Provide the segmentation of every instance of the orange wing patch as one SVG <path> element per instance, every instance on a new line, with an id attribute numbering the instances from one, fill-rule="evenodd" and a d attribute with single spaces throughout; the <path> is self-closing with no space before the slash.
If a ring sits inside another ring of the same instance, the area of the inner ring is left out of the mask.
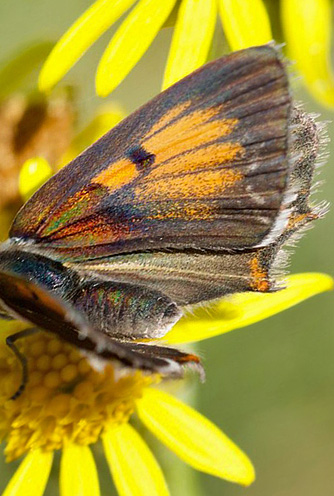
<path id="1" fill-rule="evenodd" d="M 150 130 L 150 135 L 154 134 L 162 129 L 162 128 L 171 123 L 171 121 L 175 119 L 184 111 L 191 105 L 191 101 L 187 101 L 174 107 L 169 110 Z"/>
<path id="2" fill-rule="evenodd" d="M 218 139 L 229 135 L 235 127 L 238 121 L 237 119 L 219 119 L 221 108 L 217 106 L 192 112 L 173 121 L 167 127 L 158 126 L 154 132 L 150 132 L 141 143 L 146 152 L 155 154 L 155 162 L 143 183 L 139 180 L 135 188 L 135 194 L 140 201 L 212 198 L 217 196 L 243 178 L 242 173 L 222 166 L 229 163 L 244 151 L 241 145 L 237 143 L 225 143 L 217 142 Z M 173 215 L 178 214 L 173 211 Z"/>
<path id="3" fill-rule="evenodd" d="M 268 277 L 268 272 L 265 268 L 261 266 L 260 262 L 257 256 L 255 256 L 250 260 L 251 278 L 251 288 L 257 291 L 261 292 L 265 292 L 269 291 L 270 287 L 270 283 Z"/>
<path id="4" fill-rule="evenodd" d="M 186 172 L 192 172 L 232 160 L 244 150 L 238 143 L 221 143 L 211 144 L 216 140 L 231 133 L 238 121 L 237 119 L 212 119 L 220 113 L 220 107 L 198 110 L 179 118 L 178 117 L 191 103 L 187 102 L 174 108 L 164 115 L 143 140 L 142 145 L 147 152 L 155 154 L 155 163 L 150 172 L 150 179 L 158 179 L 170 174 L 174 175 Z M 172 194 L 173 198 L 182 194 L 190 195 L 190 188 L 198 191 L 202 188 L 209 188 L 212 194 L 222 190 L 241 178 L 239 174 L 230 172 L 217 172 L 207 173 L 205 178 L 201 175 L 192 180 L 180 178 L 173 180 Z M 128 184 L 140 176 L 140 171 L 134 162 L 128 158 L 124 158 L 112 164 L 92 179 L 92 183 L 106 186 L 111 193 Z M 144 185 L 137 188 L 137 194 L 146 196 L 152 194 L 152 187 L 156 195 L 160 188 L 159 198 L 166 195 L 166 183 L 155 182 L 155 186 Z"/>
<path id="5" fill-rule="evenodd" d="M 108 187 L 110 193 L 118 189 L 127 184 L 139 176 L 139 172 L 136 167 L 134 163 L 128 159 L 122 159 L 118 161 L 111 164 L 108 168 L 104 170 L 92 179 L 92 182 Z"/>
<path id="6" fill-rule="evenodd" d="M 220 196 L 224 190 L 232 186 L 244 177 L 240 172 L 236 172 L 231 169 L 224 169 L 215 171 L 203 171 L 193 175 L 187 175 L 175 177 L 170 180 L 161 179 L 156 181 L 136 186 L 135 191 L 136 195 L 142 200 L 149 201 L 179 199 L 206 198 Z"/>
<path id="7" fill-rule="evenodd" d="M 223 119 L 209 120 L 219 115 L 220 110 L 219 106 L 203 110 L 199 110 L 180 118 L 173 122 L 168 126 L 153 134 L 151 133 L 145 137 L 142 143 L 144 147 L 147 151 L 156 155 L 156 163 L 161 163 L 168 160 L 172 157 L 212 142 L 231 133 L 238 121 L 237 119 Z"/>
<path id="8" fill-rule="evenodd" d="M 201 169 L 206 169 L 223 164 L 230 161 L 243 154 L 244 150 L 238 143 L 220 143 L 207 146 L 207 147 L 192 150 L 185 154 L 171 159 L 167 162 L 153 169 L 150 175 L 150 179 L 158 179 L 169 175 L 187 173 L 198 171 Z"/>

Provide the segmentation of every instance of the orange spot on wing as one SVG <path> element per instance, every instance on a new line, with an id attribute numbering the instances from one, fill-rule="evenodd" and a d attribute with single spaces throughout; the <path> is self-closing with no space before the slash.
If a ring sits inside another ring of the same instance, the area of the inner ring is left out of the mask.
<path id="1" fill-rule="evenodd" d="M 129 183 L 140 175 L 137 169 L 135 164 L 128 159 L 122 159 L 112 164 L 106 169 L 101 172 L 96 176 L 92 180 L 92 182 L 108 187 L 110 193 L 116 190 Z"/>
<path id="2" fill-rule="evenodd" d="M 194 130 L 198 131 L 198 126 L 201 126 L 206 123 L 210 119 L 216 116 L 220 110 L 218 107 L 213 107 L 206 109 L 196 110 L 181 117 L 168 125 L 168 126 L 161 129 L 154 134 L 150 132 L 144 139 L 144 144 L 155 146 L 158 150 L 160 145 L 171 141 L 173 142 L 177 141 L 178 137 L 183 134 L 194 134 Z M 233 121 L 235 119 L 229 119 L 229 121 Z M 222 123 L 227 121 L 221 120 Z"/>
<path id="3" fill-rule="evenodd" d="M 212 206 L 200 201 L 191 204 L 184 201 L 179 202 L 175 202 L 172 207 L 166 210 L 159 209 L 151 213 L 147 218 L 150 219 L 156 219 L 160 220 L 171 219 L 194 220 L 206 220 L 208 219 L 213 220 L 215 217 Z"/>
<path id="4" fill-rule="evenodd" d="M 180 172 L 194 171 L 200 167 L 204 168 L 208 163 L 216 164 L 231 160 L 243 149 L 240 145 L 230 143 L 209 145 L 206 150 L 197 149 L 207 143 L 211 143 L 221 137 L 230 134 L 238 121 L 234 119 L 222 119 L 210 120 L 219 115 L 220 107 L 212 107 L 195 111 L 182 117 L 176 118 L 191 104 L 187 102 L 172 109 L 155 125 L 141 143 L 146 151 L 155 155 L 155 165 L 150 173 L 150 177 L 155 178 L 161 177 L 165 174 L 172 174 Z M 110 192 L 115 191 L 137 178 L 140 173 L 137 169 L 135 164 L 128 159 L 124 158 L 112 164 L 93 178 L 91 182 L 106 186 Z M 194 187 L 204 182 L 204 187 L 210 185 L 210 191 L 219 190 L 227 186 L 235 177 L 235 173 L 213 173 L 205 179 L 198 177 L 194 181 Z M 175 184 L 174 191 L 188 191 L 187 179 L 179 178 Z M 156 183 L 157 187 L 148 185 L 142 186 L 141 190 L 145 188 L 150 193 L 152 189 L 161 188 L 160 198 L 166 191 L 166 183 Z M 186 161 L 178 160 L 176 156 L 187 153 Z M 172 162 L 165 166 L 159 165 L 169 160 Z"/>
<path id="5" fill-rule="evenodd" d="M 188 354 L 185 356 L 181 356 L 183 357 L 178 358 L 178 360 L 180 363 L 184 363 L 191 362 L 200 363 L 200 358 L 197 356 L 193 354 Z"/>
<path id="6" fill-rule="evenodd" d="M 205 204 L 201 203 L 203 204 L 192 206 L 185 206 L 183 215 L 185 219 L 194 220 L 206 220 L 209 218 L 213 220 L 214 216 L 212 210 L 212 209 L 209 205 Z"/>
<path id="7" fill-rule="evenodd" d="M 287 230 L 291 230 L 306 223 L 307 222 L 312 220 L 316 220 L 319 216 L 318 215 L 311 212 L 306 212 L 308 213 L 298 214 L 292 214 L 289 219 L 287 227 Z"/>
<path id="8" fill-rule="evenodd" d="M 150 136 L 154 134 L 159 131 L 177 117 L 192 104 L 188 101 L 174 107 L 171 109 L 165 114 L 163 116 L 158 122 L 154 124 L 150 130 L 149 134 Z"/>
<path id="9" fill-rule="evenodd" d="M 255 291 L 265 292 L 269 291 L 270 287 L 270 283 L 268 279 L 268 272 L 265 268 L 260 265 L 259 259 L 255 256 L 250 260 L 251 276 L 252 280 L 251 281 L 251 286 Z"/>
<path id="10" fill-rule="evenodd" d="M 189 151 L 189 152 L 181 156 L 176 157 L 169 160 L 165 163 L 153 169 L 150 175 L 150 179 L 156 179 L 168 175 L 192 172 L 202 169 L 207 169 L 211 167 L 218 166 L 226 162 L 229 162 L 242 154 L 244 150 L 242 146 L 237 143 L 218 143 L 209 146 Z"/>
<path id="11" fill-rule="evenodd" d="M 240 172 L 236 172 L 231 169 L 221 169 L 223 170 L 198 172 L 197 174 L 180 176 L 168 180 L 162 179 L 142 185 L 138 185 L 135 190 L 136 195 L 139 200 L 153 201 L 160 200 L 183 199 L 207 198 L 221 195 L 226 189 L 232 186 L 244 177 Z"/>
<path id="12" fill-rule="evenodd" d="M 150 152 L 156 154 L 156 163 L 162 163 L 177 155 L 190 151 L 198 147 L 214 141 L 231 133 L 238 121 L 237 119 L 223 119 L 209 120 L 218 116 L 220 110 L 218 106 L 210 109 L 199 110 L 178 119 L 169 125 L 153 135 L 146 136 L 143 141 L 144 148 Z"/>

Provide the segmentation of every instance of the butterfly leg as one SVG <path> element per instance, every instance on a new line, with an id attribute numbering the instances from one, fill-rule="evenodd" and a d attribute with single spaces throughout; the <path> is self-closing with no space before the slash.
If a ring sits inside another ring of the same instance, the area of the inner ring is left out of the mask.
<path id="1" fill-rule="evenodd" d="M 25 389 L 26 385 L 28 381 L 28 366 L 26 357 L 20 352 L 15 343 L 19 339 L 24 338 L 36 333 L 36 332 L 40 332 L 38 328 L 29 328 L 16 333 L 11 335 L 6 338 L 6 344 L 12 351 L 18 359 L 21 365 L 22 371 L 22 377 L 20 386 L 10 399 L 14 400 L 18 398 L 22 394 Z"/>

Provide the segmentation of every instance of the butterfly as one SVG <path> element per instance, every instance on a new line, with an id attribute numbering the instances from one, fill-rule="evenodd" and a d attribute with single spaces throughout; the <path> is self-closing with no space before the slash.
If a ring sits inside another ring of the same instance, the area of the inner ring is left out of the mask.
<path id="1" fill-rule="evenodd" d="M 308 203 L 319 143 L 319 128 L 312 118 L 293 104 L 285 64 L 274 45 L 265 45 L 235 52 L 209 63 L 160 94 L 116 126 L 44 184 L 19 211 L 10 230 L 9 239 L 0 246 L 0 298 L 2 314 L 27 321 L 72 343 L 93 359 L 117 361 L 128 367 L 152 371 L 168 377 L 181 375 L 186 364 L 201 364 L 198 356 L 162 345 L 157 340 L 166 334 L 182 315 L 185 308 L 233 293 L 249 291 L 266 292 L 278 290 L 275 279 L 282 246 L 306 225 L 320 215 L 319 210 Z"/>

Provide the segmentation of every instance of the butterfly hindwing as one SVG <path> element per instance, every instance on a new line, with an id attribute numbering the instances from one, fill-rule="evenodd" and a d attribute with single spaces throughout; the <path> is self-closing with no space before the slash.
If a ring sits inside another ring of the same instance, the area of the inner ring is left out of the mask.
<path id="1" fill-rule="evenodd" d="M 218 254 L 177 252 L 173 253 L 164 252 L 138 253 L 114 256 L 90 262 L 72 264 L 84 275 L 93 274 L 97 277 L 107 278 L 111 281 L 110 286 L 115 288 L 127 285 L 152 291 L 156 293 L 162 293 L 178 305 L 183 306 L 213 299 L 232 293 L 248 291 L 268 291 L 270 287 L 269 263 L 276 253 L 271 249 L 263 248 L 253 252 L 243 252 Z M 110 314 L 114 313 L 110 310 Z"/>
<path id="2" fill-rule="evenodd" d="M 288 144 L 288 129 L 291 104 L 286 73 L 277 50 L 270 45 L 233 53 L 205 66 L 161 94 L 126 119 L 84 152 L 45 184 L 20 211 L 11 229 L 11 237 L 29 239 L 52 252 L 63 261 L 82 262 L 116 254 L 165 249 L 236 250 L 252 248 L 264 242 L 285 204 L 289 181 Z"/>

